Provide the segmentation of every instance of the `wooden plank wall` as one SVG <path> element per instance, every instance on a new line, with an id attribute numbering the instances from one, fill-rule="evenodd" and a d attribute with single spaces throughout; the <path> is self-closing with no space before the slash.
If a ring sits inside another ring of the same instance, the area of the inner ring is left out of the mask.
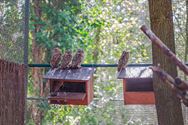
<path id="1" fill-rule="evenodd" d="M 9 62 L 2 60 L 0 60 L 0 125 L 24 125 L 24 116 L 25 100 L 24 73 L 24 65 L 17 64 Z"/>

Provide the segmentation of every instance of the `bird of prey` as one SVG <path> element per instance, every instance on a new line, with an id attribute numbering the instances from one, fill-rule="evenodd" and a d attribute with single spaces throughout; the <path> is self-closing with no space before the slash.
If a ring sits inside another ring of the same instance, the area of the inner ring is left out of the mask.
<path id="1" fill-rule="evenodd" d="M 81 66 L 82 61 L 83 63 L 84 57 L 84 51 L 82 49 L 78 49 L 72 60 L 71 68 L 74 68 L 72 69 L 76 68 L 80 68 Z"/>
<path id="2" fill-rule="evenodd" d="M 63 55 L 61 61 L 61 69 L 64 69 L 69 68 L 70 65 L 72 60 L 72 52 L 69 50 L 67 50 Z"/>
<path id="3" fill-rule="evenodd" d="M 129 52 L 123 51 L 121 56 L 118 62 L 117 72 L 118 71 L 119 72 L 123 69 L 124 69 L 128 61 L 129 57 Z"/>
<path id="4" fill-rule="evenodd" d="M 50 62 L 50 65 L 52 69 L 57 68 L 60 61 L 61 61 L 61 57 L 62 53 L 60 49 L 56 47 L 57 48 L 55 48 L 52 50 L 52 54 Z"/>

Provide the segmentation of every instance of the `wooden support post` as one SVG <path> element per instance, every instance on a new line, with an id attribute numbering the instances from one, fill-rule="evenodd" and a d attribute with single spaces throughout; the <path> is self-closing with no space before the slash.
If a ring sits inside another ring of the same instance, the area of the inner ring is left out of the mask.
<path id="1" fill-rule="evenodd" d="M 181 89 L 180 87 L 176 87 L 177 85 L 176 80 L 173 79 L 175 78 L 173 78 L 167 73 L 163 70 L 158 67 L 152 66 L 154 67 L 149 67 L 151 68 L 153 72 L 157 74 L 159 78 L 169 85 L 178 98 L 181 99 L 182 103 L 187 106 L 188 106 L 188 101 L 187 94 L 185 90 L 186 89 Z M 181 82 L 179 85 L 181 85 L 181 88 L 183 83 L 184 84 L 181 79 L 178 78 L 178 80 L 181 80 Z"/>
<path id="2" fill-rule="evenodd" d="M 177 77 L 175 79 L 175 86 L 181 89 L 182 90 L 188 90 L 188 82 L 180 79 L 181 78 Z"/>
<path id="3" fill-rule="evenodd" d="M 183 121 L 182 110 L 181 104 L 179 100 L 174 94 L 171 89 L 166 83 L 165 85 L 161 79 L 155 74 L 153 76 L 153 85 L 155 96 L 156 102 L 156 106 L 158 122 L 159 125 L 184 125 Z M 173 19 L 172 4 L 172 0 L 148 0 L 151 29 L 170 50 L 174 53 L 175 53 L 175 47 L 174 30 Z M 158 48 L 159 47 L 154 44 L 152 44 L 152 56 L 153 64 L 156 65 L 160 64 L 161 68 L 163 69 L 174 78 L 177 76 L 177 69 L 173 61 L 172 61 L 167 57 L 163 54 L 163 50 Z"/>
<path id="4" fill-rule="evenodd" d="M 161 40 L 149 29 L 144 25 L 141 27 L 141 29 L 148 37 L 152 42 L 153 44 L 157 45 L 157 47 L 163 51 L 163 53 L 167 55 L 172 61 L 173 62 L 187 75 L 188 75 L 188 67 L 177 57 L 176 56 Z"/>
<path id="5" fill-rule="evenodd" d="M 170 83 L 168 84 L 173 90 L 177 89 L 175 87 L 175 85 L 176 84 L 174 78 L 172 77 L 167 73 L 163 70 L 158 67 L 154 66 L 152 67 L 150 67 L 154 73 L 156 73 L 160 79 L 164 81 Z"/>

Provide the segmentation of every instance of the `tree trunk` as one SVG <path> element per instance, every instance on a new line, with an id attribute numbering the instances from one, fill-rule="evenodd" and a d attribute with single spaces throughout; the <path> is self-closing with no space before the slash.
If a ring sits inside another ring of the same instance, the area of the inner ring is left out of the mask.
<path id="1" fill-rule="evenodd" d="M 40 32 L 41 32 L 41 25 L 37 24 L 37 23 L 41 18 L 42 15 L 41 10 L 41 1 L 39 0 L 34 0 L 33 3 L 34 12 L 34 16 L 37 17 L 35 21 L 35 25 L 34 26 L 35 28 L 32 33 L 32 62 L 35 63 L 43 63 L 45 57 L 44 54 L 44 48 L 42 48 L 39 44 L 39 43 L 36 38 L 36 34 Z M 42 77 L 44 72 L 44 69 L 36 67 L 35 67 L 33 68 L 32 69 L 32 74 L 33 86 L 33 90 L 35 90 L 33 94 L 33 96 L 44 96 L 44 92 L 43 79 Z M 42 110 L 38 107 L 38 104 L 35 100 L 32 104 L 32 116 L 33 120 L 36 125 L 41 125 L 43 116 L 43 114 Z"/>
<path id="2" fill-rule="evenodd" d="M 181 104 L 177 97 L 173 93 L 168 85 L 163 83 L 163 81 L 158 78 L 154 73 L 153 80 L 154 78 L 154 83 L 153 83 L 156 101 L 156 106 L 158 118 L 158 124 L 161 125 L 184 125 L 183 120 L 182 113 Z M 175 52 L 175 47 L 173 23 L 172 6 L 171 0 L 149 0 L 150 19 L 151 21 L 151 28 L 154 33 L 174 52 Z M 163 69 L 173 77 L 177 77 L 177 70 L 175 64 L 172 63 L 170 59 L 163 54 L 163 52 L 154 45 L 152 46 L 153 54 L 153 61 L 154 65 L 156 65 L 160 64 L 160 67 Z"/>
<path id="3" fill-rule="evenodd" d="M 96 29 L 96 33 L 94 43 L 93 56 L 93 57 L 94 63 L 93 61 L 94 64 L 98 62 L 98 59 L 100 47 L 100 39 L 101 27 L 99 27 Z"/>
<path id="4" fill-rule="evenodd" d="M 187 61 L 188 55 L 188 0 L 186 0 L 186 35 L 185 39 L 186 37 L 185 41 L 186 39 L 185 44 L 185 57 L 184 60 L 186 64 L 188 60 Z M 186 74 L 184 78 L 187 79 L 186 76 Z"/>

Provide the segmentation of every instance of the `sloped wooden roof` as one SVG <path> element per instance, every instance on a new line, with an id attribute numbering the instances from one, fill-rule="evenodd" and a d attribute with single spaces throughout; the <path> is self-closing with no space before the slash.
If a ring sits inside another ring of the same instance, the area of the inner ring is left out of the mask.
<path id="1" fill-rule="evenodd" d="M 118 79 L 131 78 L 148 78 L 148 77 L 152 78 L 153 73 L 152 70 L 147 67 L 125 67 L 127 68 L 123 70 L 118 73 L 117 77 Z"/>
<path id="2" fill-rule="evenodd" d="M 49 79 L 53 79 L 68 80 L 77 80 L 86 81 L 90 79 L 95 70 L 95 68 L 87 67 L 83 67 L 79 69 L 67 69 L 63 70 L 59 69 L 53 69 L 55 70 L 50 69 L 44 76 L 43 78 Z"/>

